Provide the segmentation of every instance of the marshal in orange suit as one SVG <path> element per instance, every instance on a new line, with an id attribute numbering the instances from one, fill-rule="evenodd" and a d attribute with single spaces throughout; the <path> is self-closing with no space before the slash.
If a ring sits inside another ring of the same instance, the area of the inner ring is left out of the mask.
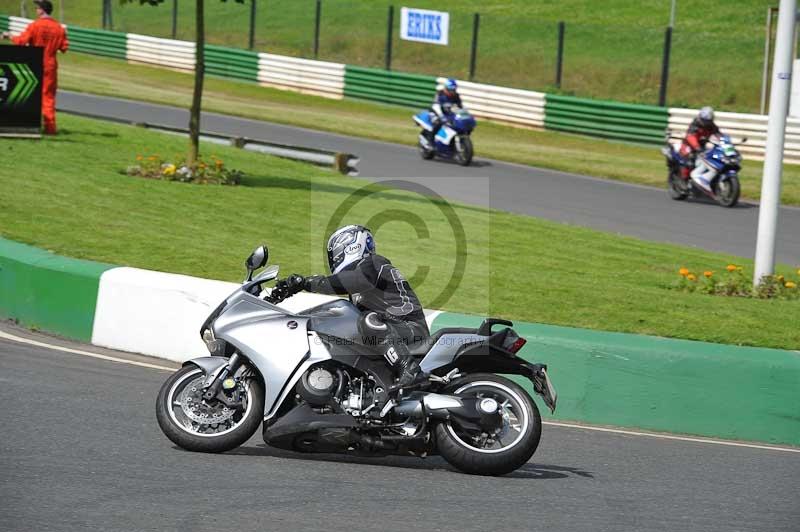
<path id="1" fill-rule="evenodd" d="M 49 134 L 56 134 L 55 104 L 57 85 L 57 71 L 58 65 L 56 55 L 59 51 L 63 53 L 67 51 L 68 43 L 66 32 L 59 22 L 51 17 L 53 6 L 50 0 L 33 0 L 36 7 L 38 18 L 26 27 L 23 33 L 16 37 L 10 38 L 15 45 L 24 45 L 35 46 L 44 48 L 43 59 L 42 112 L 44 122 L 44 133 Z M 8 37 L 8 33 L 4 33 L 3 37 Z"/>

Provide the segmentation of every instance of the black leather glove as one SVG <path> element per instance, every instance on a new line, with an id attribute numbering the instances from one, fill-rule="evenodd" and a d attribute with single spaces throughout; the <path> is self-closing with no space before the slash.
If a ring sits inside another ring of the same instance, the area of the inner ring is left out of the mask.
<path id="1" fill-rule="evenodd" d="M 281 301 L 303 290 L 305 279 L 301 276 L 297 274 L 293 274 L 282 280 L 277 281 L 276 284 L 271 293 L 271 298 L 277 301 Z"/>
<path id="2" fill-rule="evenodd" d="M 303 276 L 296 274 L 292 274 L 283 281 L 290 294 L 294 294 L 303 290 L 305 282 L 305 280 Z"/>
<path id="3" fill-rule="evenodd" d="M 271 291 L 269 296 L 272 301 L 277 302 L 283 301 L 285 299 L 289 296 L 285 281 L 282 280 L 277 282 L 275 287 Z"/>

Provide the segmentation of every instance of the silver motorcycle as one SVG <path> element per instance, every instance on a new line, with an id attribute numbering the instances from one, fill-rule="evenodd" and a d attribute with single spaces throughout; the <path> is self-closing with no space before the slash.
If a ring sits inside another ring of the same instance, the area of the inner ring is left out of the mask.
<path id="1" fill-rule="evenodd" d="M 278 266 L 269 266 L 253 278 L 254 273 L 267 265 L 268 249 L 262 245 L 246 260 L 247 276 L 243 284 L 216 308 L 201 327 L 201 334 L 211 354 L 185 362 L 162 386 L 155 406 L 160 428 L 173 443 L 190 451 L 223 452 L 244 444 L 262 424 L 264 441 L 270 446 L 302 452 L 415 455 L 423 457 L 437 453 L 462 472 L 485 475 L 506 475 L 529 461 L 540 441 L 542 420 L 535 402 L 523 387 L 497 373 L 526 376 L 551 412 L 555 409 L 557 397 L 544 364 L 529 363 L 516 355 L 525 343 L 506 320 L 487 319 L 477 328 L 444 328 L 411 348 L 430 380 L 415 388 L 393 391 L 394 377 L 371 337 L 361 336 L 358 325 L 361 312 L 350 302 L 341 298 L 295 314 L 277 306 L 288 295 L 277 290 L 267 291 L 263 285 L 278 278 Z"/>

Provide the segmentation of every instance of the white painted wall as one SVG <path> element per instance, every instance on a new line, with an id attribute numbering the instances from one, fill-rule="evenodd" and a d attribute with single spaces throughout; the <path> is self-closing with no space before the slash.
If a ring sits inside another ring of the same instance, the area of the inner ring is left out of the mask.
<path id="1" fill-rule="evenodd" d="M 92 338 L 92 343 L 96 345 L 154 356 L 180 362 L 194 357 L 207 355 L 208 351 L 199 335 L 199 328 L 210 312 L 229 294 L 236 288 L 237 284 L 125 267 L 119 267 L 104 272 L 100 279 Z"/>
<path id="2" fill-rule="evenodd" d="M 239 284 L 127 267 L 120 267 L 103 272 L 100 280 L 93 329 L 92 344 L 109 348 L 138 353 L 179 362 L 209 354 L 199 334 L 200 326 L 222 300 L 232 293 Z M 335 298 L 329 296 L 306 293 L 299 293 L 279 305 L 291 312 L 299 312 Z M 430 325 L 439 311 L 425 311 Z"/>

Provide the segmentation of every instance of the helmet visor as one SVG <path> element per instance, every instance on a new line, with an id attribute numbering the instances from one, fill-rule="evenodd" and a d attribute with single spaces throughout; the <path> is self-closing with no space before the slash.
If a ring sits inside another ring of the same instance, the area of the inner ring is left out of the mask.
<path id="1" fill-rule="evenodd" d="M 356 231 L 346 231 L 332 237 L 327 248 L 328 261 L 331 273 L 337 273 L 344 261 L 346 256 L 345 249 L 356 240 Z"/>

